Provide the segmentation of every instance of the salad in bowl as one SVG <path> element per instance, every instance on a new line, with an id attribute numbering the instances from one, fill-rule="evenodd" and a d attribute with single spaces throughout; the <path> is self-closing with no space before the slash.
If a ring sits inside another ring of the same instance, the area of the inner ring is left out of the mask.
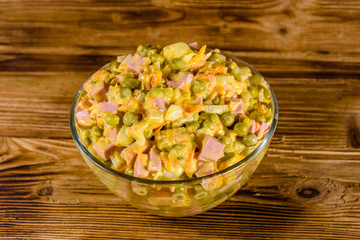
<path id="1" fill-rule="evenodd" d="M 110 190 L 131 204 L 150 213 L 165 216 L 185 216 L 197 214 L 218 205 L 236 192 L 250 177 L 264 156 L 277 124 L 278 109 L 275 96 L 270 86 L 259 72 L 243 61 L 222 52 L 218 49 L 208 50 L 206 45 L 199 47 L 197 43 L 178 42 L 164 47 L 147 45 L 138 45 L 136 53 L 120 56 L 94 73 L 84 84 L 75 98 L 71 112 L 71 128 L 74 139 L 83 157 L 93 171 Z"/>

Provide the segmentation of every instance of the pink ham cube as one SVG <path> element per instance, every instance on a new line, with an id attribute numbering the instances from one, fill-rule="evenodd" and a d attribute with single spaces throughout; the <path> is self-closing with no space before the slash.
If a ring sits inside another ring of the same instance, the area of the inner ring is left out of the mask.
<path id="1" fill-rule="evenodd" d="M 116 103 L 108 102 L 102 102 L 100 103 L 99 104 L 99 111 L 102 112 L 110 112 L 116 114 L 118 111 L 118 107 L 120 106 Z"/>
<path id="2" fill-rule="evenodd" d="M 118 132 L 119 132 L 119 129 L 113 128 L 115 129 L 111 129 L 109 133 L 108 138 L 113 144 L 115 144 Z"/>
<path id="3" fill-rule="evenodd" d="M 131 59 L 127 65 L 126 71 L 130 73 L 134 73 L 137 74 L 142 73 L 144 69 L 143 67 L 144 63 L 144 60 L 141 55 L 135 54 L 134 55 Z"/>
<path id="4" fill-rule="evenodd" d="M 202 162 L 200 166 L 199 164 L 198 170 L 195 173 L 195 174 L 197 177 L 201 177 L 204 176 L 209 175 L 215 172 L 215 168 L 214 163 L 210 162 L 203 162 L 203 164 Z"/>
<path id="5" fill-rule="evenodd" d="M 184 74 L 186 75 L 182 75 L 179 80 L 175 82 L 175 87 L 179 89 L 180 89 L 186 85 L 191 83 L 191 82 L 193 78 L 193 74 Z"/>
<path id="6" fill-rule="evenodd" d="M 204 139 L 202 149 L 201 147 L 200 153 L 198 159 L 203 161 L 210 162 L 215 162 L 222 156 L 225 146 L 224 144 L 207 134 Z"/>
<path id="7" fill-rule="evenodd" d="M 199 49 L 198 44 L 197 42 L 193 42 L 188 44 L 191 49 L 198 50 Z"/>
<path id="8" fill-rule="evenodd" d="M 80 103 L 76 105 L 75 110 L 76 113 L 83 110 L 83 107 L 82 109 L 81 103 Z"/>
<path id="9" fill-rule="evenodd" d="M 159 151 L 153 148 L 152 147 L 149 153 L 149 157 L 150 159 L 149 161 L 148 170 L 151 171 L 155 172 L 161 170 L 161 157 Z"/>
<path id="10" fill-rule="evenodd" d="M 249 132 L 254 133 L 255 133 L 256 129 L 256 122 L 257 121 L 253 120 L 251 126 L 249 128 Z"/>
<path id="11" fill-rule="evenodd" d="M 157 106 L 160 111 L 165 111 L 167 108 L 169 104 L 169 101 L 164 100 L 164 98 L 160 97 L 158 97 L 155 99 L 156 103 Z"/>
<path id="12" fill-rule="evenodd" d="M 77 120 L 81 119 L 92 120 L 91 115 L 90 117 L 88 109 L 84 109 L 86 110 L 82 110 L 76 113 L 75 115 L 76 119 L 79 119 Z"/>
<path id="13" fill-rule="evenodd" d="M 237 114 L 243 114 L 244 112 L 243 108 L 243 104 L 242 100 L 240 100 L 237 106 L 234 110 L 234 113 Z"/>
<path id="14" fill-rule="evenodd" d="M 91 96 L 97 101 L 99 102 L 103 100 L 104 100 L 106 92 L 106 88 L 104 82 L 100 81 L 102 82 L 97 82 L 94 88 L 93 88 L 91 92 Z"/>
<path id="15" fill-rule="evenodd" d="M 114 149 L 115 145 L 108 140 L 107 139 L 103 139 L 93 144 L 93 148 L 96 154 L 100 156 L 103 160 L 108 160 L 110 152 Z"/>
<path id="16" fill-rule="evenodd" d="M 263 122 L 262 121 L 259 129 L 259 130 L 256 134 L 256 136 L 260 139 L 262 138 L 265 132 L 265 131 L 269 129 L 269 125 L 267 123 Z"/>
<path id="17" fill-rule="evenodd" d="M 134 176 L 137 177 L 142 178 L 146 178 L 149 174 L 148 169 L 147 171 L 145 167 L 147 159 L 147 155 L 143 154 L 138 154 L 138 155 L 135 161 L 134 166 Z"/>
<path id="18" fill-rule="evenodd" d="M 195 102 L 200 105 L 203 105 L 203 96 L 198 96 L 195 98 Z"/>

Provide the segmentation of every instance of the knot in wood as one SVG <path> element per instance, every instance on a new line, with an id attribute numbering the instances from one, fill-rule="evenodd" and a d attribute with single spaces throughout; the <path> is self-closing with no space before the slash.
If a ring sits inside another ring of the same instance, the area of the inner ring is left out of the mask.
<path id="1" fill-rule="evenodd" d="M 320 192 L 316 189 L 311 187 L 303 187 L 305 188 L 300 188 L 296 190 L 297 194 L 301 197 L 306 198 L 313 198 L 319 195 Z"/>
<path id="2" fill-rule="evenodd" d="M 359 128 L 355 128 L 357 127 L 350 129 L 350 139 L 351 143 L 354 148 L 360 148 L 360 133 Z"/>
<path id="3" fill-rule="evenodd" d="M 46 186 L 48 187 L 45 187 L 39 190 L 38 195 L 41 196 L 48 196 L 52 195 L 53 190 L 51 186 Z"/>

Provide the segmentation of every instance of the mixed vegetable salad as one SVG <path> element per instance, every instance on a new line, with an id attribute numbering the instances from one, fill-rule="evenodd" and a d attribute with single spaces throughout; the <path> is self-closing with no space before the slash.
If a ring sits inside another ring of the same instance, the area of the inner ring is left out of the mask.
<path id="1" fill-rule="evenodd" d="M 137 177 L 158 180 L 179 180 L 205 176 L 226 168 L 245 158 L 261 141 L 267 133 L 273 114 L 271 98 L 266 82 L 261 76 L 252 73 L 248 67 L 241 67 L 221 53 L 219 49 L 207 51 L 206 46 L 199 48 L 197 43 L 186 44 L 182 41 L 164 47 L 147 45 L 139 45 L 135 54 L 120 56 L 108 65 L 95 73 L 84 85 L 84 92 L 75 110 L 76 125 L 81 141 L 92 154 L 116 170 Z"/>

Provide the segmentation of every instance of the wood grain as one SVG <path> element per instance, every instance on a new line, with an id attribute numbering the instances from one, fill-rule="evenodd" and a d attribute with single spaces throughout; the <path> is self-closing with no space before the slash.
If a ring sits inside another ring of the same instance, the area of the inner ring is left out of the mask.
<path id="1" fill-rule="evenodd" d="M 360 239 L 360 132 L 360 2 L 355 0 L 302 0 L 298 1 L 270 0 L 249 1 L 185 0 L 98 1 L 0 0 L 0 239 L 9 239 L 176 239 Z M 73 98 L 83 82 L 91 73 L 118 55 L 130 53 L 141 43 L 167 44 L 177 41 L 195 41 L 225 50 L 245 60 L 262 72 L 275 91 L 280 109 L 279 124 L 266 156 L 248 183 L 229 200 L 209 212 L 193 217 L 178 219 L 164 218 L 148 215 L 130 206 L 112 194 L 95 177 L 82 159 L 72 139 L 68 125 L 69 113 Z"/>
<path id="2" fill-rule="evenodd" d="M 330 171 L 325 178 L 318 169 L 326 168 L 321 161 L 315 161 L 305 169 L 294 171 L 289 178 L 289 170 L 297 167 L 282 164 L 297 164 L 297 160 L 287 159 L 286 163 L 278 161 L 272 156 L 274 151 L 270 152 L 248 184 L 226 203 L 204 214 L 182 219 L 172 219 L 150 216 L 129 206 L 111 194 L 94 176 L 80 157 L 71 140 L 36 139 L 20 138 L 1 138 L 1 167 L 0 171 L 2 188 L 0 199 L 2 210 L 0 223 L 8 228 L 7 234 L 16 237 L 38 238 L 38 236 L 45 236 L 41 239 L 66 238 L 103 238 L 102 234 L 115 234 L 113 239 L 145 238 L 168 239 L 169 235 L 175 235 L 180 239 L 185 239 L 191 236 L 197 239 L 207 237 L 211 239 L 221 238 L 232 239 L 244 238 L 249 239 L 267 236 L 280 238 L 282 232 L 286 232 L 288 238 L 294 238 L 300 235 L 304 239 L 315 230 L 320 238 L 339 237 L 347 237 L 355 239 L 359 233 L 358 215 L 360 211 L 358 203 L 360 184 L 360 176 L 346 176 L 350 168 L 359 168 L 360 162 L 342 162 L 340 167 L 336 160 L 328 160 L 334 171 Z M 340 229 L 352 231 L 336 233 Z"/>

